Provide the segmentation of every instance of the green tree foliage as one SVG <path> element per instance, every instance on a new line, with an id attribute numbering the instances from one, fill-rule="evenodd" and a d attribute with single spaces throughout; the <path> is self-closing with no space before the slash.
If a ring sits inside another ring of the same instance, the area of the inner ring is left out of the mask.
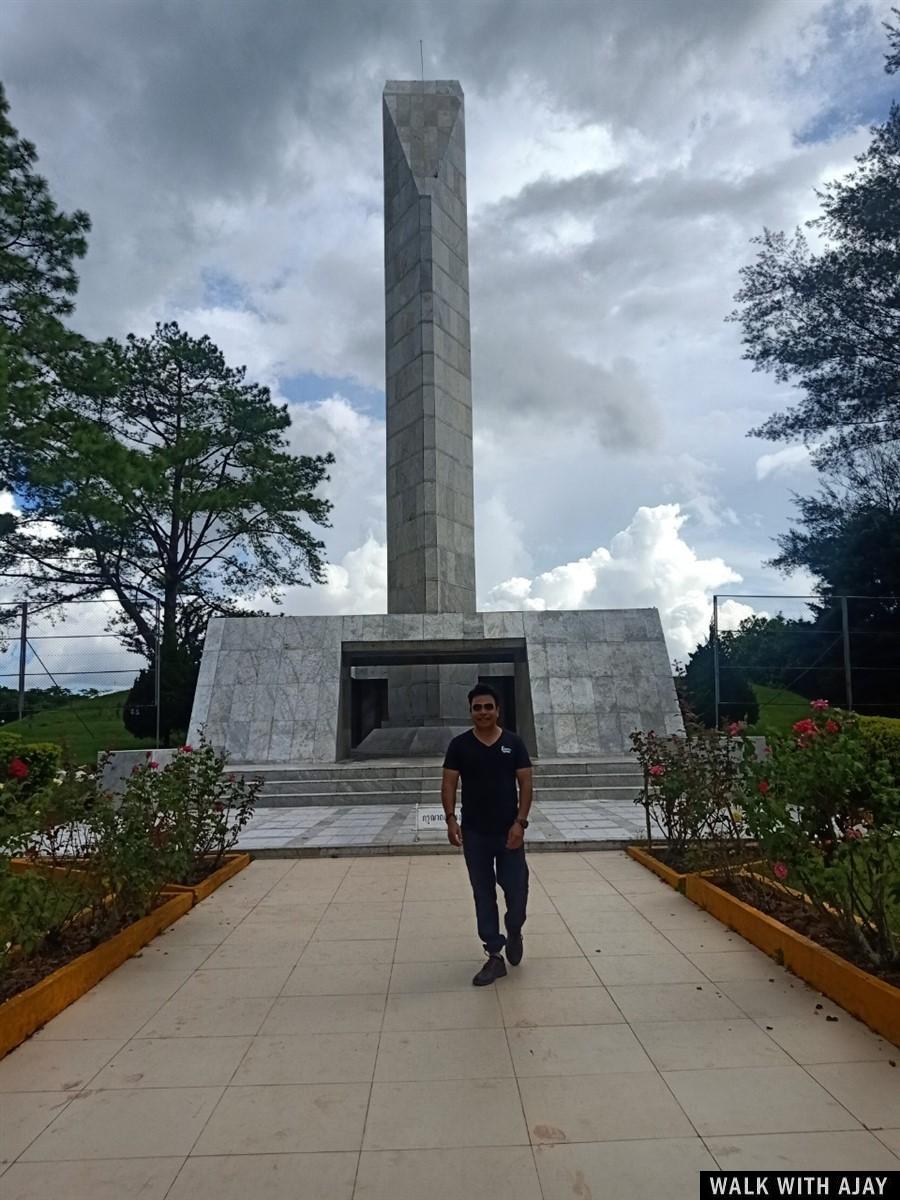
<path id="1" fill-rule="evenodd" d="M 815 443 L 818 464 L 840 463 L 848 451 L 900 439 L 900 107 L 894 103 L 885 122 L 873 128 L 871 145 L 856 160 L 856 168 L 818 192 L 822 215 L 808 223 L 823 245 L 814 251 L 800 229 L 792 236 L 766 229 L 755 243 L 761 247 L 755 262 L 744 268 L 733 319 L 741 324 L 746 359 L 800 390 L 799 402 L 774 415 L 752 433 L 766 439 Z M 900 61 L 900 32 L 888 27 L 892 48 L 886 69 L 896 70 Z"/>
<path id="2" fill-rule="evenodd" d="M 852 454 L 828 472 L 823 472 L 819 494 L 811 497 L 795 496 L 796 527 L 776 538 L 781 553 L 770 564 L 787 573 L 803 568 L 818 578 L 824 600 L 836 595 L 900 596 L 900 448 L 876 447 Z"/>
<path id="3" fill-rule="evenodd" d="M 173 663 L 182 647 L 198 662 L 202 633 L 209 615 L 232 613 L 239 597 L 279 597 L 281 587 L 323 581 L 323 543 L 312 535 L 306 522 L 327 526 L 330 503 L 316 494 L 334 456 L 299 456 L 290 451 L 285 436 L 290 420 L 286 407 L 274 404 L 267 389 L 247 381 L 245 368 L 231 368 L 208 337 L 193 338 L 173 323 L 158 326 L 149 339 L 130 335 L 123 345 L 109 341 L 105 348 L 116 382 L 111 394 L 74 396 L 70 409 L 21 432 L 21 446 L 40 450 L 19 455 L 12 479 L 22 506 L 4 547 L 6 575 L 27 577 L 33 603 L 53 605 L 68 599 L 114 595 L 124 615 L 119 630 L 127 644 L 155 663 L 157 652 Z M 155 611 L 147 592 L 161 599 L 161 646 L 157 646 Z"/>
<path id="4" fill-rule="evenodd" d="M 106 380 L 95 347 L 66 328 L 62 320 L 71 314 L 78 281 L 74 265 L 86 252 L 89 217 L 81 210 L 66 215 L 56 207 L 45 180 L 34 171 L 37 155 L 33 144 L 20 137 L 8 119 L 9 105 L 0 84 L 0 430 L 0 486 L 9 483 L 10 459 L 15 459 L 21 449 L 20 432 L 34 422 L 47 418 L 55 406 L 65 404 L 65 389 L 103 388 Z M 11 524 L 9 516 L 0 517 L 0 534 Z M 38 452 L 39 446 L 32 441 L 31 452 Z"/>
<path id="5" fill-rule="evenodd" d="M 750 679 L 736 651 L 739 639 L 735 632 L 720 632 L 719 645 L 720 698 L 719 709 L 719 726 L 731 722 L 746 722 L 752 725 L 758 718 L 758 703 L 750 683 Z M 689 712 L 706 727 L 715 729 L 715 678 L 713 645 L 711 637 L 693 651 L 679 680 L 679 689 Z"/>

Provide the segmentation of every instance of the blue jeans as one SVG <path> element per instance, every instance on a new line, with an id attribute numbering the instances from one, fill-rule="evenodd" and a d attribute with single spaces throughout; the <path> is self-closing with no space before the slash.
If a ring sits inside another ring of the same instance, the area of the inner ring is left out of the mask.
<path id="1" fill-rule="evenodd" d="M 515 936 L 521 931 L 526 919 L 529 874 L 524 849 L 510 850 L 506 848 L 507 833 L 493 834 L 483 833 L 463 827 L 463 850 L 475 902 L 478 933 L 488 954 L 500 954 L 508 939 L 500 932 L 496 887 L 498 882 L 503 891 L 506 902 L 505 926 L 508 935 Z"/>

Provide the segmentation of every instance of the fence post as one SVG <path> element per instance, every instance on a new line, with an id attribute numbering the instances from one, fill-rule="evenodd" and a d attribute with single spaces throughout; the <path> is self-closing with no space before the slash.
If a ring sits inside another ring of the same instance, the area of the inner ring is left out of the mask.
<path id="1" fill-rule="evenodd" d="M 853 706 L 852 683 L 852 670 L 849 628 L 849 619 L 847 597 L 841 596 L 843 651 L 844 672 L 845 680 L 845 697 L 847 710 L 852 711 Z"/>
<path id="2" fill-rule="evenodd" d="M 156 721 L 156 746 L 160 749 L 161 725 L 161 677 L 162 651 L 160 631 L 160 602 L 156 599 L 155 610 L 155 619 L 156 629 L 155 640 L 156 644 L 155 653 L 155 669 L 154 673 Z"/>
<path id="3" fill-rule="evenodd" d="M 713 600 L 712 639 L 713 645 L 714 693 L 714 729 L 719 730 L 720 690 L 719 656 L 718 621 L 718 595 L 714 593 Z"/>
<path id="4" fill-rule="evenodd" d="M 26 666 L 28 601 L 23 601 L 21 608 L 20 640 L 19 657 L 18 692 L 18 717 L 20 721 L 24 716 L 25 700 Z"/>

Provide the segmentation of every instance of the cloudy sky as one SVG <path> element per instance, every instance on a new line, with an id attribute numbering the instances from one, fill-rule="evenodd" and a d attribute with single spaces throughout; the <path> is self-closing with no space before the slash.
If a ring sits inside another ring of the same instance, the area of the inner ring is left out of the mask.
<path id="1" fill-rule="evenodd" d="M 175 318 L 196 334 L 206 333 L 292 407 L 292 442 L 300 452 L 335 451 L 329 584 L 288 594 L 288 613 L 385 610 L 383 229 L 380 95 L 386 78 L 418 78 L 422 37 L 426 77 L 459 78 L 466 94 L 479 604 L 483 608 L 659 606 L 673 657 L 683 657 L 705 633 L 713 592 L 805 592 L 810 580 L 782 578 L 763 566 L 791 511 L 790 492 L 813 486 L 805 451 L 746 438 L 747 430 L 790 399 L 790 392 L 742 361 L 738 329 L 724 322 L 754 235 L 765 226 L 788 229 L 816 214 L 815 187 L 849 167 L 898 87 L 882 70 L 887 3 L 876 0 L 463 0 L 451 4 L 306 0 L 7 0 L 0 9 L 0 69 L 18 130 L 34 141 L 58 203 L 88 209 L 94 223 L 74 323 L 90 336 L 148 333 L 157 320 Z"/>

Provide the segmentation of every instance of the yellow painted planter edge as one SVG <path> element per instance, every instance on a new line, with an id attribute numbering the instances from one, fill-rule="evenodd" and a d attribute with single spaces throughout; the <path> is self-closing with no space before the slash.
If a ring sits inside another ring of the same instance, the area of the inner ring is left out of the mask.
<path id="1" fill-rule="evenodd" d="M 192 902 L 196 904 L 205 899 L 226 882 L 245 868 L 250 864 L 251 858 L 249 854 L 244 852 L 237 852 L 225 856 L 225 861 L 222 867 L 196 885 L 181 885 L 175 884 L 167 885 L 164 889 L 164 894 L 175 895 L 186 894 L 192 896 Z"/>
<path id="2" fill-rule="evenodd" d="M 152 912 L 54 972 L 30 988 L 0 1004 L 0 1059 L 85 993 L 149 942 L 158 934 L 190 910 L 193 902 L 189 894 L 170 896 Z"/>
<path id="3" fill-rule="evenodd" d="M 625 852 L 633 859 L 656 875 L 675 890 L 683 893 L 688 874 L 680 873 L 669 867 L 644 850 L 636 846 L 628 845 Z"/>
<path id="4" fill-rule="evenodd" d="M 900 989 L 874 976 L 735 897 L 698 874 L 686 877 L 685 894 L 692 901 L 770 956 L 888 1040 L 900 1046 Z"/>

